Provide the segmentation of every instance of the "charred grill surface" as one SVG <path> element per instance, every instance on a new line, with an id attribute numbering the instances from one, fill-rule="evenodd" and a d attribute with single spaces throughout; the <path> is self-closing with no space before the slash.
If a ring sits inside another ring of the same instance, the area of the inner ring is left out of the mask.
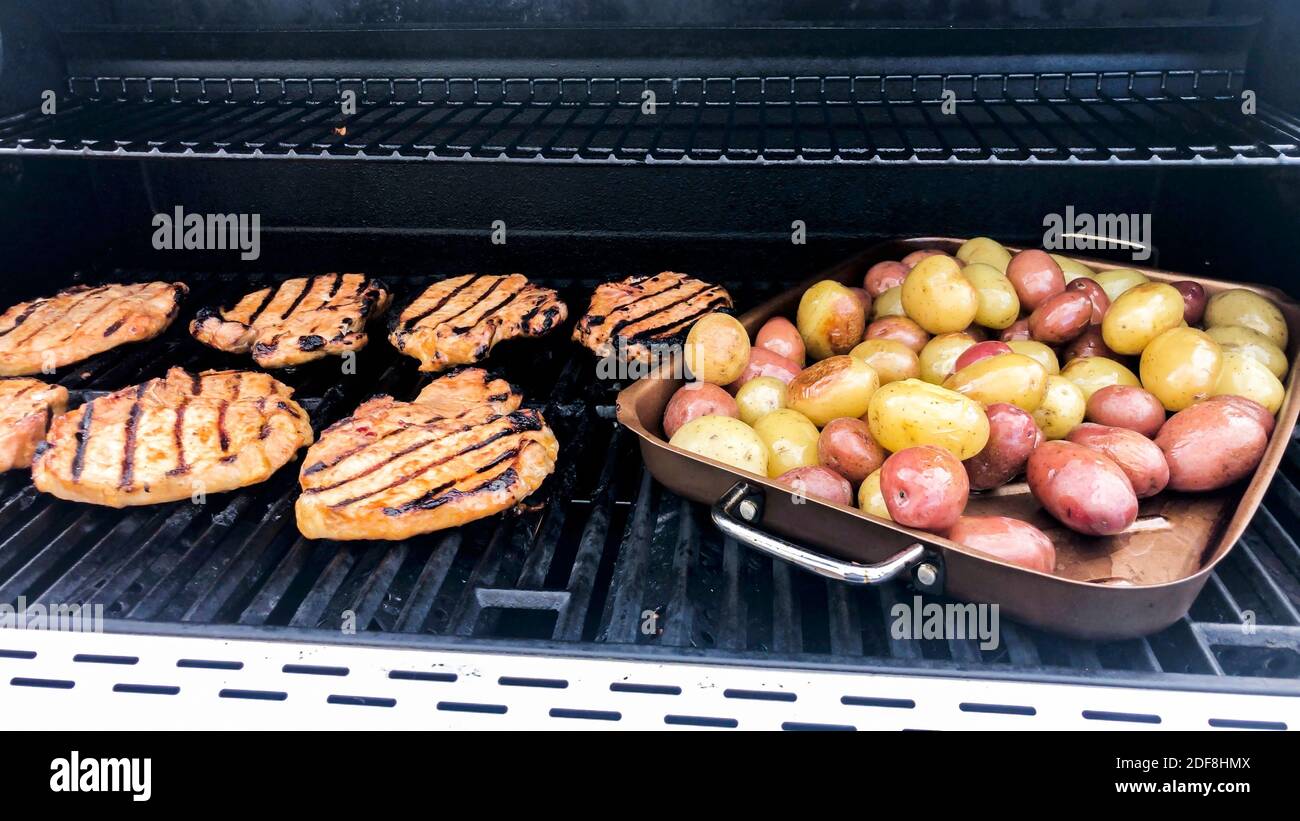
<path id="1" fill-rule="evenodd" d="M 202 308 L 190 324 L 190 332 L 197 340 L 217 349 L 233 353 L 251 353 L 255 363 L 266 368 L 279 368 L 300 364 L 329 355 L 358 350 L 367 344 L 366 322 L 383 314 L 392 296 L 379 281 L 357 273 L 332 273 L 324 275 L 289 279 L 276 285 L 249 293 L 230 309 Z"/>

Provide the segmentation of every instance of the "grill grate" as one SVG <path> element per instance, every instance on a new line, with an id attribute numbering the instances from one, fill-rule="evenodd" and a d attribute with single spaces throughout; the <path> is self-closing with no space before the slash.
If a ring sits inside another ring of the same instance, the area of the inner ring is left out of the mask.
<path id="1" fill-rule="evenodd" d="M 102 603 L 112 629 L 232 635 L 245 631 L 365 643 L 396 641 L 425 646 L 473 645 L 485 649 L 551 649 L 582 654 L 745 660 L 874 669 L 948 671 L 966 674 L 1124 681 L 1227 689 L 1291 687 L 1300 675 L 1300 491 L 1300 447 L 1292 447 L 1244 541 L 1219 567 L 1187 618 L 1151 638 L 1103 644 L 1069 640 L 1004 622 L 998 649 L 982 651 L 975 640 L 913 641 L 890 637 L 891 607 L 912 597 L 905 588 L 851 589 L 793 569 L 719 536 L 703 507 L 684 501 L 654 483 L 641 465 L 632 435 L 612 422 L 611 404 L 618 385 L 596 381 L 592 359 L 568 341 L 566 328 L 542 342 L 506 343 L 495 352 L 490 366 L 520 386 L 528 403 L 543 410 L 562 444 L 558 471 L 519 511 L 401 543 L 313 543 L 298 537 L 292 515 L 297 465 L 287 467 L 263 485 L 205 500 L 118 511 L 63 502 L 33 491 L 24 472 L 0 477 L 0 602 L 36 604 Z M 358 357 L 355 376 L 342 374 L 335 358 L 280 375 L 295 388 L 319 430 L 377 391 L 411 397 L 426 380 L 378 335 Z M 210 350 L 189 339 L 182 320 L 158 340 L 102 355 L 56 375 L 59 382 L 79 390 L 113 389 L 159 374 L 171 363 L 193 368 L 247 365 L 247 361 Z M 266 279 L 244 275 L 197 280 L 185 310 L 225 301 Z M 744 310 L 785 284 L 725 282 Z M 551 280 L 577 315 L 595 281 Z M 399 307 L 419 284 L 391 280 Z"/>
<path id="2" fill-rule="evenodd" d="M 73 77 L 55 115 L 33 110 L 0 119 L 0 153 L 112 156 L 312 157 L 525 161 L 760 163 L 1029 163 L 1097 162 L 1146 163 L 1288 163 L 1300 160 L 1300 123 L 1264 105 L 1255 114 L 1244 114 L 1240 71 L 1155 71 L 1099 73 L 652 78 L 386 78 L 382 79 Z M 342 114 L 344 100 L 356 101 L 355 114 Z"/>

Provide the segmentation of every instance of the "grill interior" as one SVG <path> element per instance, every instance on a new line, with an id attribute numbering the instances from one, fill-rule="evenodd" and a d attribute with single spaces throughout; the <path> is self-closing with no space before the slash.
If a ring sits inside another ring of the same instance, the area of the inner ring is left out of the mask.
<path id="1" fill-rule="evenodd" d="M 369 79 L 146 77 L 72 77 L 55 115 L 32 109 L 0 120 L 0 152 L 95 155 L 351 157 L 390 159 L 482 159 L 525 161 L 764 163 L 774 162 L 899 163 L 963 162 L 1288 163 L 1300 159 L 1300 123 L 1267 105 L 1251 115 L 1242 112 L 1242 72 L 1231 70 L 1061 73 L 633 78 L 381 78 Z M 356 114 L 340 113 L 344 100 L 356 102 Z"/>
<path id="2" fill-rule="evenodd" d="M 1069 640 L 1004 622 L 1000 648 L 982 651 L 976 640 L 914 641 L 891 638 L 891 608 L 914 594 L 899 585 L 859 590 L 822 580 L 719 537 L 704 507 L 682 500 L 654 483 L 641 465 L 633 436 L 612 421 L 612 399 L 622 385 L 597 380 L 594 359 L 567 340 L 573 320 L 544 341 L 505 343 L 488 364 L 523 389 L 527 405 L 542 409 L 562 444 L 558 470 L 538 492 L 513 512 L 403 543 L 312 543 L 298 536 L 292 517 L 298 461 L 259 486 L 206 499 L 119 511 L 60 501 L 36 492 L 23 471 L 0 479 L 0 602 L 102 604 L 111 628 L 223 635 L 271 629 L 275 635 L 364 642 L 391 641 L 426 646 L 470 645 L 502 649 L 771 662 L 1054 678 L 1064 676 L 1221 688 L 1287 689 L 1300 677 L 1300 550 L 1294 538 L 1300 501 L 1300 445 L 1292 448 L 1248 534 L 1216 571 L 1187 618 L 1149 639 L 1104 643 Z M 184 325 L 199 305 L 224 304 L 272 277 L 241 273 L 197 278 L 178 322 L 160 339 L 97 356 L 54 377 L 82 397 L 156 376 L 175 363 L 191 369 L 247 365 L 246 360 L 207 349 L 190 338 Z M 388 345 L 378 324 L 349 376 L 334 357 L 283 374 L 320 429 L 375 392 L 410 398 L 427 379 Z M 744 310 L 790 283 L 719 276 Z M 579 315 L 598 278 L 545 278 Z M 425 280 L 389 278 L 399 308 Z M 146 274 L 114 271 L 112 279 L 139 279 Z"/>

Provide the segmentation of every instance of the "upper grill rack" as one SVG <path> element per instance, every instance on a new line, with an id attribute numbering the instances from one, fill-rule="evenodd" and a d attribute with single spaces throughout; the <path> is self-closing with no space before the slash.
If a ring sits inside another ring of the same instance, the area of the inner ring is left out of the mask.
<path id="1" fill-rule="evenodd" d="M 312 542 L 299 537 L 293 521 L 297 462 L 262 484 L 206 500 L 115 510 L 61 501 L 35 491 L 23 471 L 0 476 L 0 603 L 101 604 L 112 629 L 384 642 L 633 656 L 725 659 L 1035 678 L 1069 678 L 1220 689 L 1300 690 L 1300 550 L 1295 536 L 1300 506 L 1300 446 L 1292 448 L 1241 544 L 1218 566 L 1188 616 L 1151 638 L 1103 643 L 1069 640 L 1003 621 L 999 648 L 982 650 L 977 639 L 907 641 L 892 637 L 893 608 L 913 595 L 897 584 L 859 590 L 804 573 L 722 537 L 710 524 L 707 511 L 654 484 L 637 457 L 635 438 L 606 412 L 618 386 L 598 379 L 591 357 L 567 340 L 572 321 L 543 340 L 502 345 L 487 364 L 520 386 L 530 405 L 542 408 L 562 445 L 556 474 L 517 511 L 404 542 Z M 295 387 L 319 431 L 377 391 L 412 397 L 426 379 L 373 328 L 371 342 L 358 356 L 354 375 L 342 376 L 334 358 L 280 374 Z M 82 391 L 115 389 L 159 374 L 171 363 L 190 368 L 248 366 L 246 358 L 222 354 L 195 343 L 180 320 L 159 339 L 104 354 L 56 375 L 57 382 Z M 195 281 L 181 317 L 266 282 L 242 275 Z M 743 310 L 779 291 L 784 283 L 722 280 Z M 547 280 L 578 313 L 595 281 Z M 388 279 L 399 307 L 424 283 Z"/>
<path id="2" fill-rule="evenodd" d="M 653 78 L 225 78 L 73 77 L 52 116 L 35 109 L 0 119 L 0 153 L 106 156 L 339 157 L 378 159 L 625 163 L 1029 163 L 1287 163 L 1300 161 L 1300 124 L 1260 102 L 1255 113 L 1245 113 L 1241 72 L 1228 70 L 1082 73 Z M 355 103 L 355 113 L 343 114 L 344 103 Z"/>

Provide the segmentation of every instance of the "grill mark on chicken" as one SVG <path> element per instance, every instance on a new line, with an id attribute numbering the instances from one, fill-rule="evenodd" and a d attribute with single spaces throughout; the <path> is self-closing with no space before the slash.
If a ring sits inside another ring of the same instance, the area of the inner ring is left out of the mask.
<path id="1" fill-rule="evenodd" d="M 621 281 L 606 283 L 596 289 L 587 312 L 574 327 L 573 338 L 600 356 L 611 355 L 623 344 L 627 356 L 638 361 L 649 361 L 653 347 L 679 344 L 681 336 L 695 320 L 711 312 L 731 310 L 732 301 L 725 288 L 673 272 L 664 272 L 651 277 L 633 276 Z"/>
<path id="2" fill-rule="evenodd" d="M 508 468 L 500 474 L 471 489 L 464 491 L 453 490 L 455 482 L 445 484 L 416 499 L 396 507 L 385 507 L 382 512 L 388 516 L 399 516 L 415 510 L 431 510 L 453 501 L 459 501 L 485 491 L 493 492 L 506 489 L 518 480 L 518 475 L 513 468 Z M 503 454 L 479 472 L 484 472 L 504 462 L 516 458 L 521 450 L 517 448 Z"/>
<path id="3" fill-rule="evenodd" d="M 125 343 L 151 339 L 162 333 L 175 318 L 180 300 L 189 289 L 182 283 L 149 282 L 129 285 L 112 284 L 93 287 L 79 286 L 62 291 L 54 296 L 12 306 L 0 317 L 0 377 L 33 374 L 75 363 Z"/>
<path id="4" fill-rule="evenodd" d="M 141 410 L 141 400 L 149 383 L 143 383 L 137 387 L 135 401 L 132 406 L 125 427 L 121 474 L 118 484 L 119 488 L 128 488 L 132 485 L 134 476 L 137 432 Z"/>
<path id="5" fill-rule="evenodd" d="M 291 389 L 264 373 L 207 372 L 196 376 L 174 367 L 165 376 L 95 398 L 53 422 L 40 455 L 33 461 L 32 476 L 37 489 L 65 499 L 118 507 L 174 501 L 192 496 L 196 480 L 211 494 L 262 482 L 312 439 L 312 430 L 302 411 L 290 400 Z M 258 402 L 269 395 L 277 401 Z"/>
<path id="6" fill-rule="evenodd" d="M 422 320 L 438 312 L 456 296 L 483 276 L 475 274 L 470 276 L 468 280 L 454 288 L 432 307 L 406 320 L 403 326 L 405 330 L 411 330 Z"/>
<path id="7" fill-rule="evenodd" d="M 47 300 L 43 299 L 39 299 L 32 302 L 15 320 L 14 324 L 8 328 L 0 331 L 0 337 L 5 336 L 15 330 L 26 322 L 28 318 L 45 304 Z"/>
<path id="8" fill-rule="evenodd" d="M 633 342 L 641 342 L 669 338 L 704 315 L 715 312 L 719 307 L 724 307 L 725 303 L 721 301 L 713 301 L 708 303 L 702 308 L 694 313 L 666 324 L 642 330 L 626 338 Z"/>
<path id="9" fill-rule="evenodd" d="M 251 353 L 256 363 L 267 368 L 285 367 L 362 348 L 369 342 L 365 327 L 368 319 L 384 313 L 392 296 L 379 280 L 355 273 L 334 273 L 286 280 L 275 287 L 260 289 L 246 295 L 231 308 L 202 308 L 190 325 L 190 332 L 200 342 L 231 353 Z"/>
<path id="10" fill-rule="evenodd" d="M 84 470 L 86 449 L 89 442 L 93 421 L 94 401 L 86 404 L 76 436 L 76 446 L 73 461 L 71 467 L 71 474 L 74 482 L 79 480 Z"/>
<path id="11" fill-rule="evenodd" d="M 107 286 L 79 291 L 75 288 L 66 290 L 62 295 L 69 295 L 78 294 L 77 298 L 61 312 L 69 316 L 80 306 L 106 290 Z M 21 345 L 29 341 L 53 324 L 53 320 L 43 325 L 37 325 L 27 336 L 22 338 L 17 344 Z M 66 337 L 61 341 L 66 341 Z"/>
<path id="12" fill-rule="evenodd" d="M 567 317 L 567 309 L 554 290 L 536 285 L 520 274 L 500 275 L 468 274 L 434 283 L 405 308 L 392 327 L 389 339 L 398 350 L 420 360 L 420 370 L 437 372 L 456 366 L 473 364 L 485 358 L 499 342 L 521 336 L 538 336 L 549 332 L 557 321 Z"/>
<path id="13" fill-rule="evenodd" d="M 523 411 L 507 415 L 508 427 L 455 453 L 430 462 L 384 486 L 330 505 L 331 508 L 338 509 L 399 487 L 437 467 L 486 447 L 509 436 L 528 431 L 540 430 L 542 426 L 540 419 L 533 416 L 533 412 Z M 331 487 L 322 487 L 322 491 L 345 485 L 366 475 L 370 475 L 395 459 L 440 441 L 442 439 L 428 439 L 385 460 L 381 463 Z M 466 432 L 495 423 L 504 417 L 496 416 L 481 425 L 467 427 L 455 433 Z M 475 472 L 482 472 L 485 468 L 478 468 Z"/>
<path id="14" fill-rule="evenodd" d="M 326 429 L 308 454 L 299 476 L 303 491 L 295 506 L 299 529 L 308 538 L 341 539 L 405 538 L 468 522 L 506 509 L 536 489 L 553 470 L 558 445 L 538 410 L 519 408 L 521 397 L 477 368 L 456 370 L 431 382 L 414 402 L 398 402 L 384 395 L 367 400 L 349 417 Z"/>
<path id="15" fill-rule="evenodd" d="M 223 454 L 228 452 L 230 442 L 228 434 L 226 430 L 225 419 L 229 404 L 227 400 L 223 400 L 218 404 L 217 426 L 220 448 Z"/>
<path id="16" fill-rule="evenodd" d="M 665 313 L 678 306 L 688 302 L 711 291 L 717 290 L 717 286 L 705 285 L 705 286 L 678 299 L 646 313 L 642 315 L 625 318 L 612 326 L 610 332 L 612 336 L 620 335 L 626 329 L 632 326 L 640 324 L 658 315 Z M 674 320 L 673 324 L 680 324 L 680 320 Z M 606 314 L 606 320 L 613 313 Z"/>
<path id="17" fill-rule="evenodd" d="M 302 290 L 290 305 L 281 315 L 281 319 L 288 319 L 301 304 L 316 283 L 316 276 L 311 276 L 306 281 Z"/>
<path id="18" fill-rule="evenodd" d="M 304 468 L 303 475 L 310 475 L 333 467 L 345 460 L 375 446 L 393 436 L 415 429 L 437 430 L 436 426 L 424 424 L 404 424 L 382 434 L 373 441 L 361 444 L 344 452 L 330 462 L 317 462 Z M 373 472 L 394 459 L 407 454 L 437 440 L 430 438 L 406 450 L 399 452 L 361 473 L 330 485 L 305 489 L 303 494 L 313 494 L 336 488 L 363 476 Z M 447 435 L 452 435 L 470 430 L 475 426 L 463 426 L 453 431 L 447 432 L 439 431 Z M 468 409 L 462 413 L 450 418 L 451 422 L 460 418 L 473 409 Z M 486 421 L 490 422 L 501 419 L 499 414 Z"/>
<path id="19" fill-rule="evenodd" d="M 189 399 L 184 399 L 177 408 L 173 430 L 173 443 L 177 454 L 176 466 L 167 472 L 168 476 L 178 476 L 187 473 L 189 468 L 186 462 L 184 442 L 184 423 L 186 411 L 189 405 Z"/>
<path id="20" fill-rule="evenodd" d="M 246 324 L 253 325 L 256 321 L 264 312 L 278 294 L 283 284 L 279 286 L 266 289 L 266 293 L 264 299 L 249 317 Z"/>

